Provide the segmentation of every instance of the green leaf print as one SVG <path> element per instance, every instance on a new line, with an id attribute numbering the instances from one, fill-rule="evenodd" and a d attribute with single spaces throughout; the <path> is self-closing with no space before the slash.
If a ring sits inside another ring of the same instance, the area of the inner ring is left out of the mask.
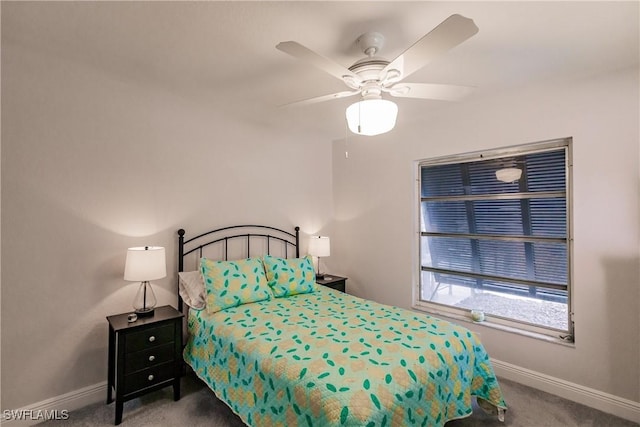
<path id="1" fill-rule="evenodd" d="M 371 399 L 375 406 L 379 409 L 381 409 L 381 405 L 379 400 L 375 394 L 370 394 Z"/>
<path id="2" fill-rule="evenodd" d="M 348 414 L 348 407 L 344 406 L 342 410 L 340 416 L 340 420 L 341 424 L 345 424 L 347 420 Z"/>

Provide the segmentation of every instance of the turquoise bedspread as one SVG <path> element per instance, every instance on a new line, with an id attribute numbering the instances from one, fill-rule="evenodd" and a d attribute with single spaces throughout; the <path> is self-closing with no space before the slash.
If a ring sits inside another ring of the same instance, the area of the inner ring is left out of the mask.
<path id="1" fill-rule="evenodd" d="M 425 315 L 368 301 L 319 286 L 316 292 L 243 305 L 212 314 L 191 310 L 188 319 L 190 335 L 184 353 L 184 359 L 201 379 L 249 426 L 442 426 L 446 421 L 470 415 L 472 411 L 471 396 L 475 395 L 498 408 L 506 408 L 487 353 L 475 334 L 465 328 Z"/>

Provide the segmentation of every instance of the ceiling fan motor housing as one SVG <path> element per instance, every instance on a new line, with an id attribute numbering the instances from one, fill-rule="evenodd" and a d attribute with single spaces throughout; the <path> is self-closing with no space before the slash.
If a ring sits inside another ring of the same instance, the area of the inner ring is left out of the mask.
<path id="1" fill-rule="evenodd" d="M 348 69 L 359 76 L 361 80 L 355 88 L 359 88 L 368 82 L 375 82 L 380 83 L 380 73 L 389 63 L 389 61 L 383 58 L 377 57 L 367 57 L 357 61 Z"/>
<path id="2" fill-rule="evenodd" d="M 361 83 L 353 88 L 363 88 L 363 96 L 366 96 L 367 89 L 373 89 L 372 85 L 367 83 L 375 82 L 379 86 L 385 76 L 381 76 L 381 72 L 391 61 L 375 55 L 382 49 L 385 39 L 381 33 L 375 32 L 368 32 L 361 35 L 357 40 L 358 45 L 367 56 L 355 62 L 349 69 L 360 77 Z M 378 90 L 378 97 L 381 91 Z"/>

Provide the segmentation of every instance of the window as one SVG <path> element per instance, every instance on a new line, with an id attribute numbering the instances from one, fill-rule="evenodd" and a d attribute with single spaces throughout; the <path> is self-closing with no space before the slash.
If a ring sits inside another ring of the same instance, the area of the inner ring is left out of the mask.
<path id="1" fill-rule="evenodd" d="M 555 336 L 572 341 L 573 335 L 571 305 L 569 185 L 571 139 L 567 138 L 488 152 L 422 161 L 418 165 L 420 229 L 419 238 L 420 280 L 416 306 L 469 318 L 471 310 L 482 311 L 488 321 L 514 328 Z"/>

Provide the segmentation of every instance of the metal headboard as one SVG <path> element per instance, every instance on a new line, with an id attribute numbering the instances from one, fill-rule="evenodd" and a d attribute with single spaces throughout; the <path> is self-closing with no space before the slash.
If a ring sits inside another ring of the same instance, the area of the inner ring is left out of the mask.
<path id="1" fill-rule="evenodd" d="M 204 248 L 216 245 L 221 245 L 224 260 L 228 260 L 229 252 L 229 242 L 245 239 L 245 258 L 251 257 L 251 244 L 257 239 L 267 246 L 264 254 L 271 254 L 273 245 L 280 247 L 285 258 L 292 257 L 299 257 L 299 233 L 300 227 L 295 227 L 293 233 L 274 227 L 261 225 L 235 225 L 215 229 L 185 240 L 185 229 L 178 229 L 178 272 L 184 271 L 184 263 L 185 257 L 197 251 L 199 258 L 203 256 Z M 183 312 L 183 299 L 178 294 L 178 311 Z"/>

